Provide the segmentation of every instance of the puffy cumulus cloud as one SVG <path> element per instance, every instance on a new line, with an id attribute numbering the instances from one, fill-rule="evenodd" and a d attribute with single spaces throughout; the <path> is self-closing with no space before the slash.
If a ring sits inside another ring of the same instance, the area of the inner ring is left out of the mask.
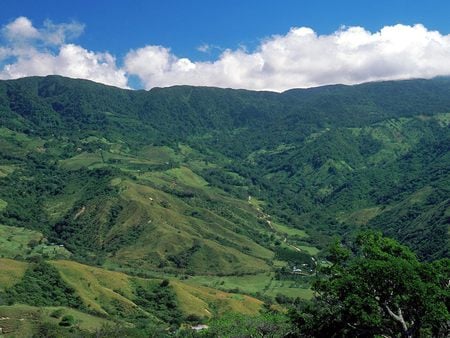
<path id="1" fill-rule="evenodd" d="M 10 40 L 20 40 L 24 39 L 37 38 L 39 34 L 38 30 L 34 27 L 29 19 L 25 17 L 19 17 L 4 27 L 3 30 L 4 35 Z"/>
<path id="2" fill-rule="evenodd" d="M 132 74 L 138 74 L 140 78 L 149 78 L 156 74 L 163 74 L 168 72 L 170 67 L 177 62 L 176 57 L 172 56 L 169 49 L 159 46 L 148 46 L 146 47 L 131 51 L 127 55 L 125 61 L 127 66 L 127 70 Z"/>
<path id="3" fill-rule="evenodd" d="M 422 77 L 429 78 L 434 76 L 450 74 L 450 35 L 443 35 L 436 31 L 430 31 L 422 25 L 418 24 L 413 26 L 404 25 L 386 26 L 374 34 L 361 27 L 342 27 L 337 31 L 328 35 L 319 35 L 308 27 L 292 28 L 286 35 L 275 35 L 263 40 L 255 51 L 249 52 L 242 48 L 235 50 L 225 50 L 217 60 L 206 62 L 197 62 L 184 58 L 180 58 L 171 53 L 169 49 L 159 46 L 148 46 L 129 52 L 125 59 L 125 68 L 129 74 L 138 76 L 146 88 L 184 84 L 280 91 L 296 87 L 307 87 L 337 83 L 353 84 L 369 81 L 413 78 Z"/>
<path id="4" fill-rule="evenodd" d="M 47 20 L 43 23 L 43 27 L 39 29 L 33 26 L 31 20 L 25 17 L 19 17 L 2 28 L 2 32 L 4 37 L 8 40 L 10 44 L 15 44 L 33 40 L 52 45 L 58 45 L 63 44 L 66 40 L 75 38 L 82 34 L 84 30 L 84 25 L 75 21 L 67 23 L 56 24 L 49 20 Z"/>
<path id="5" fill-rule="evenodd" d="M 256 77 L 249 74 L 253 72 L 256 75 L 262 66 L 261 58 L 258 55 L 248 54 L 241 50 L 235 51 L 228 50 L 223 53 L 218 61 L 212 62 L 194 62 L 186 58 L 179 58 L 170 53 L 169 49 L 159 46 L 147 46 L 128 53 L 125 59 L 125 68 L 129 74 L 138 76 L 146 88 L 151 88 L 157 86 L 167 86 L 179 84 L 202 85 L 223 87 L 250 88 L 247 81 L 251 76 L 256 81 L 260 81 Z"/>
<path id="6" fill-rule="evenodd" d="M 31 21 L 25 17 L 20 17 L 3 27 L 1 32 L 6 43 L 0 47 L 0 61 L 4 61 L 0 68 L 0 79 L 11 79 L 30 76 L 60 75 L 75 78 L 82 78 L 120 87 L 127 88 L 128 80 L 124 71 L 116 65 L 116 60 L 110 53 L 89 51 L 80 46 L 65 42 L 80 35 L 84 29 L 84 25 L 75 22 L 56 24 L 48 20 L 44 22 L 43 27 L 39 28 L 34 27 Z"/>
<path id="7" fill-rule="evenodd" d="M 42 76 L 55 74 L 75 78 L 89 79 L 94 81 L 126 88 L 127 86 L 127 78 L 124 71 L 117 67 L 115 58 L 110 53 L 98 53 L 87 50 L 79 46 L 72 44 L 65 44 L 60 47 L 58 54 L 54 54 L 47 52 L 40 52 L 36 50 L 29 50 L 25 55 L 20 55 L 14 63 L 5 65 L 0 72 L 0 78 L 7 79 L 19 78 L 32 75 Z"/>
<path id="8" fill-rule="evenodd" d="M 106 52 L 91 51 L 68 42 L 83 32 L 85 26 L 76 22 L 56 24 L 47 20 L 38 28 L 27 17 L 19 17 L 2 28 L 0 32 L 0 78 L 7 79 L 35 75 L 57 74 L 77 78 L 83 78 L 120 87 L 127 87 L 128 79 L 138 77 L 145 88 L 160 87 L 182 84 L 281 91 L 297 87 L 307 87 L 337 83 L 354 84 L 368 81 L 416 78 L 428 78 L 439 75 L 450 75 L 450 35 L 444 35 L 436 31 L 431 31 L 419 24 L 413 26 L 403 25 L 387 26 L 376 32 L 370 32 L 361 27 L 342 27 L 332 34 L 320 35 L 308 27 L 295 27 L 283 35 L 274 35 L 262 40 L 256 49 L 249 51 L 244 47 L 223 50 L 214 45 L 204 44 L 197 49 L 210 55 L 210 61 L 197 61 L 175 55 L 168 47 L 150 45 L 129 51 L 123 60 L 119 60 L 120 66 L 114 56 Z M 213 56 L 212 50 L 221 50 L 219 57 Z"/>

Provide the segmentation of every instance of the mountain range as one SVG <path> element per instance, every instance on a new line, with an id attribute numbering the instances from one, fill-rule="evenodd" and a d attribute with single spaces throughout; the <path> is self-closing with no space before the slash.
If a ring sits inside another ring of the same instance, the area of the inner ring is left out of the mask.
<path id="1" fill-rule="evenodd" d="M 81 317 L 94 316 L 83 321 L 103 326 L 105 321 L 119 318 L 131 326 L 139 316 L 170 323 L 168 318 L 211 317 L 229 310 L 244 313 L 256 313 L 263 301 L 283 297 L 310 299 L 313 295 L 309 285 L 319 265 L 328 265 L 329 246 L 337 237 L 349 242 L 362 230 L 377 230 L 410 247 L 423 262 L 449 257 L 450 192 L 450 78 L 379 82 L 351 86 L 337 85 L 306 89 L 294 89 L 281 93 L 185 86 L 136 91 L 115 88 L 84 80 L 47 76 L 0 81 L 0 288 L 8 304 L 18 302 L 21 279 L 38 277 L 40 269 L 49 269 L 77 298 L 61 298 L 59 305 Z M 179 314 L 168 308 L 156 310 L 149 294 L 179 303 Z M 35 302 L 23 297 L 26 306 L 45 306 L 48 318 L 57 304 Z M 17 305 L 0 305 L 0 314 L 26 310 Z M 164 280 L 170 280 L 173 293 L 166 292 Z"/>

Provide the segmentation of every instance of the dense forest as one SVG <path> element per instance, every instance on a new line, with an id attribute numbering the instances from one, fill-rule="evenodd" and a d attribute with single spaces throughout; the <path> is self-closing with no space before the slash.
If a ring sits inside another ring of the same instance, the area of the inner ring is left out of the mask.
<path id="1" fill-rule="evenodd" d="M 237 328 L 248 327 L 243 336 L 436 336 L 448 334 L 450 187 L 450 78 L 370 83 L 353 86 L 336 85 L 307 89 L 295 89 L 280 93 L 182 86 L 141 91 L 124 90 L 87 81 L 50 76 L 0 81 L 0 254 L 5 268 L 23 269 L 22 276 L 12 283 L 11 276 L 0 274 L 0 314 L 19 304 L 37 307 L 65 307 L 116 323 L 97 327 L 97 335 L 126 331 L 126 335 L 153 335 L 177 332 L 188 323 L 208 323 L 211 337 L 222 331 L 238 336 Z M 202 299 L 208 311 L 192 310 L 193 300 L 180 292 L 181 288 L 208 287 L 251 299 L 266 304 L 249 318 L 250 310 L 222 311 L 219 299 Z M 129 282 L 124 292 L 121 287 L 91 297 L 92 280 L 84 289 L 76 289 L 74 264 L 83 264 L 106 272 L 122 273 Z M 53 315 L 56 327 L 40 326 L 29 330 L 68 334 L 76 319 Z M 183 329 L 178 334 L 194 334 Z"/>

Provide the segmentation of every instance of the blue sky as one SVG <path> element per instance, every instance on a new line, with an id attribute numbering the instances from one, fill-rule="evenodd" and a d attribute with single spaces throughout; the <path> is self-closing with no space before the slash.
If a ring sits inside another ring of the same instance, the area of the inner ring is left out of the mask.
<path id="1" fill-rule="evenodd" d="M 316 57 L 310 54 L 302 66 L 286 69 L 285 64 L 295 63 L 305 54 L 304 50 L 324 48 L 331 56 L 343 54 L 342 49 L 334 49 L 335 41 L 324 45 L 320 38 L 308 45 L 303 33 L 289 35 L 291 28 L 310 27 L 317 37 L 330 37 L 351 27 L 361 27 L 372 35 L 387 27 L 393 27 L 398 24 L 409 27 L 420 23 L 428 34 L 424 41 L 430 39 L 430 32 L 437 31 L 444 38 L 450 33 L 450 2 L 444 1 L 252 1 L 235 0 L 219 1 L 176 1 L 172 0 L 158 1 L 79 0 L 75 1 L 39 1 L 1 0 L 0 22 L 4 36 L 6 26 L 21 17 L 26 18 L 38 32 L 57 31 L 60 24 L 77 23 L 83 30 L 75 34 L 64 27 L 65 37 L 58 43 L 51 44 L 44 38 L 28 37 L 26 42 L 32 51 L 27 54 L 16 52 L 19 39 L 23 50 L 24 38 L 12 33 L 0 40 L 4 50 L 16 50 L 0 59 L 0 67 L 11 66 L 0 71 L 0 78 L 11 78 L 28 75 L 42 75 L 59 71 L 57 64 L 72 62 L 76 55 L 92 53 L 114 73 L 98 76 L 98 71 L 82 69 L 73 72 L 73 77 L 83 77 L 123 87 L 149 87 L 187 83 L 260 89 L 283 90 L 291 86 L 305 87 L 337 82 L 352 83 L 372 80 L 446 74 L 447 65 L 439 70 L 434 69 L 431 61 L 426 61 L 431 65 L 417 74 L 409 70 L 399 69 L 394 63 L 387 68 L 395 69 L 392 73 L 378 68 L 391 54 L 381 53 L 377 60 L 371 60 L 367 65 L 376 71 L 372 74 L 365 69 L 350 69 L 348 64 L 355 55 L 344 55 L 346 59 L 328 66 L 327 60 L 317 60 L 326 64 L 327 73 L 334 75 L 327 80 L 324 74 L 303 76 L 306 68 Z M 448 46 L 443 39 L 439 51 L 430 47 L 411 56 L 411 70 L 415 66 L 414 62 L 422 64 L 421 55 L 438 54 L 446 53 Z M 284 59 L 284 66 L 270 61 L 278 56 L 272 53 L 275 43 L 287 43 L 291 60 L 283 54 L 278 59 Z M 266 55 L 255 53 L 275 35 L 282 37 L 271 45 L 272 52 Z M 283 82 L 276 79 L 284 76 L 282 72 L 298 73 L 298 83 L 293 80 Z M 422 35 L 423 31 L 411 29 L 407 34 L 414 44 L 415 35 Z M 31 62 L 41 59 L 49 64 L 41 69 Z M 346 39 L 359 39 L 354 31 L 349 30 Z M 380 42 L 371 47 L 372 54 L 384 45 Z M 260 68 L 251 70 L 249 64 L 260 62 Z M 104 59 L 106 53 L 114 58 L 114 64 Z M 367 34 L 364 45 L 373 40 L 373 36 Z M 236 76 L 229 76 L 233 66 L 237 67 Z M 69 50 L 65 47 L 80 46 L 80 50 Z M 338 76 L 333 73 L 339 69 L 346 73 Z M 393 32 L 387 38 L 395 45 Z M 227 50 L 232 52 L 227 60 L 223 55 Z M 358 55 L 357 59 L 367 58 L 366 54 Z M 405 46 L 403 53 L 407 53 L 411 46 Z M 45 22 L 51 22 L 53 26 L 45 26 Z M 320 68 L 320 63 L 311 68 Z M 272 89 L 269 83 L 275 83 Z M 145 64 L 151 65 L 146 70 Z M 217 65 L 209 67 L 208 63 Z"/>

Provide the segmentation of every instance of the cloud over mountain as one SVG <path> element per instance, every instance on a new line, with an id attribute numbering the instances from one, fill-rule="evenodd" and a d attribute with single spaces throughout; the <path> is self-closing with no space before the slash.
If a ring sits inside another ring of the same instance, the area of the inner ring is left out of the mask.
<path id="1" fill-rule="evenodd" d="M 3 47 L 0 44 L 0 79 L 9 79 L 35 75 L 45 75 L 56 74 L 76 78 L 83 78 L 120 87 L 127 87 L 127 78 L 124 70 L 117 67 L 115 57 L 109 53 L 90 51 L 80 46 L 66 42 L 79 36 L 84 31 L 84 25 L 76 22 L 56 24 L 48 20 L 44 22 L 43 27 L 38 30 L 27 17 L 19 17 L 2 28 Z"/>
<path id="2" fill-rule="evenodd" d="M 263 40 L 255 51 L 249 52 L 242 49 L 228 50 L 222 53 L 218 59 L 208 62 L 196 62 L 173 55 L 168 49 L 161 47 L 149 46 L 130 52 L 125 59 L 125 66 L 128 72 L 140 77 L 146 88 L 179 84 L 187 84 L 254 89 L 258 90 L 263 89 L 279 91 L 295 87 L 308 87 L 336 83 L 350 84 L 376 80 L 401 79 L 420 77 L 428 78 L 433 76 L 450 74 L 450 36 L 427 30 L 422 24 L 412 26 L 400 25 L 383 27 L 379 32 L 372 33 L 361 27 L 344 27 L 329 35 L 318 35 L 312 29 L 304 27 L 291 29 L 286 35 L 275 35 Z M 145 52 L 153 49 L 152 53 Z M 138 63 L 142 67 L 135 67 Z"/>
<path id="3" fill-rule="evenodd" d="M 450 35 L 444 35 L 437 31 L 432 31 L 419 24 L 413 26 L 403 25 L 385 26 L 377 32 L 370 32 L 361 27 L 343 27 L 329 35 L 319 35 L 308 27 L 294 27 L 284 35 L 274 35 L 263 39 L 255 50 L 248 51 L 243 48 L 225 50 L 215 59 L 207 61 L 197 61 L 173 54 L 169 47 L 149 45 L 129 51 L 123 59 L 118 61 L 108 52 L 90 51 L 80 46 L 66 42 L 83 33 L 84 25 L 75 22 L 58 25 L 46 20 L 41 28 L 36 28 L 26 17 L 20 17 L 2 28 L 3 43 L 0 47 L 0 78 L 15 78 L 24 76 L 54 74 L 83 78 L 121 87 L 127 87 L 129 76 L 136 76 L 145 88 L 183 84 L 281 91 L 296 87 L 307 87 L 338 83 L 352 84 L 370 81 L 415 78 L 419 77 L 428 78 L 439 75 L 450 75 Z"/>

